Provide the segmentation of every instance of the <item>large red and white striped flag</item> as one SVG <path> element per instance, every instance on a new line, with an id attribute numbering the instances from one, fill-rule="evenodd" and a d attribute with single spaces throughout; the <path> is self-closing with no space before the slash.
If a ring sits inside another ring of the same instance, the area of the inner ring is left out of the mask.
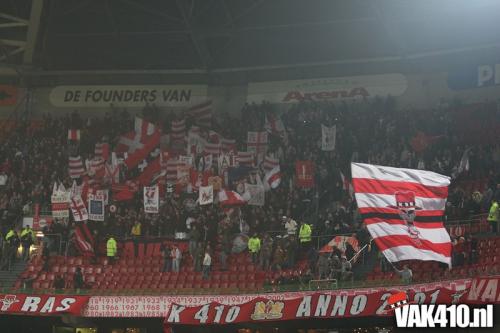
<path id="1" fill-rule="evenodd" d="M 352 178 L 357 204 L 366 226 L 376 244 L 390 262 L 395 262 L 405 260 L 420 260 L 444 262 L 451 266 L 451 254 L 452 246 L 450 238 L 444 226 L 443 220 L 450 178 L 430 171 L 397 168 L 358 163 L 351 163 Z"/>
<path id="2" fill-rule="evenodd" d="M 188 114 L 192 116 L 196 124 L 197 125 L 203 127 L 211 127 L 212 119 L 212 102 L 213 101 L 209 100 L 207 101 L 202 103 L 194 106 L 190 108 L 187 112 Z"/>

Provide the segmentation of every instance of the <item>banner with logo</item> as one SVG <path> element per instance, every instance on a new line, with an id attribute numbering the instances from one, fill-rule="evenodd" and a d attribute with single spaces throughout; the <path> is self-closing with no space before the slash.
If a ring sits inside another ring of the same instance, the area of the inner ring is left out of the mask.
<path id="1" fill-rule="evenodd" d="M 68 191 L 57 191 L 52 194 L 51 198 L 52 208 L 52 214 L 53 218 L 68 218 L 69 216 L 69 212 L 70 192 Z"/>
<path id="2" fill-rule="evenodd" d="M 147 213 L 152 213 L 156 214 L 159 213 L 159 187 L 157 186 L 145 186 L 144 189 L 144 195 L 143 199 L 144 203 L 144 212 Z"/>
<path id="3" fill-rule="evenodd" d="M 336 126 L 329 127 L 322 125 L 321 124 L 322 134 L 321 149 L 324 151 L 331 151 L 335 150 L 336 142 Z"/>
<path id="4" fill-rule="evenodd" d="M 385 74 L 381 75 L 375 75 L 329 78 L 320 78 L 314 79 L 250 83 L 248 87 L 247 103 L 259 103 L 266 101 L 273 103 L 297 103 L 305 101 L 330 101 L 348 99 L 360 99 L 378 96 L 385 97 L 389 95 L 394 96 L 400 96 L 407 90 L 407 79 L 401 74 Z"/>
<path id="5" fill-rule="evenodd" d="M 68 313 L 74 315 L 80 315 L 84 306 L 88 303 L 90 296 L 49 295 L 37 295 L 15 294 L 0 294 L 0 313 L 9 314 L 49 315 L 52 314 Z"/>
<path id="6" fill-rule="evenodd" d="M 393 316 L 389 299 L 393 294 L 400 293 L 398 288 L 385 290 L 378 290 L 370 292 L 357 294 L 353 292 L 345 292 L 341 294 L 334 294 L 330 292 L 316 292 L 294 298 L 281 300 L 264 297 L 257 297 L 247 302 L 239 304 L 225 304 L 215 301 L 197 306 L 188 306 L 172 303 L 164 325 L 179 324 L 189 325 L 251 323 L 271 321 L 281 321 L 307 319 L 326 319 L 368 316 Z M 407 290 L 404 294 L 409 302 L 447 304 L 456 303 L 455 291 L 444 288 L 439 288 L 433 290 L 418 292 Z"/>
<path id="7" fill-rule="evenodd" d="M 296 161 L 296 183 L 298 187 L 306 188 L 310 188 L 314 187 L 314 172 L 315 168 L 314 166 L 314 162 L 310 161 Z"/>
<path id="8" fill-rule="evenodd" d="M 52 89 L 49 97 L 52 105 L 58 107 L 109 107 L 111 103 L 116 107 L 143 107 L 147 104 L 154 104 L 160 107 L 188 107 L 206 101 L 207 97 L 207 85 L 146 85 L 142 86 L 130 85 L 107 85 L 105 86 L 58 86 Z"/>
<path id="9" fill-rule="evenodd" d="M 97 221 L 104 221 L 104 213 L 105 209 L 104 196 L 101 194 L 93 194 L 89 193 L 88 196 L 88 215 L 90 220 Z"/>

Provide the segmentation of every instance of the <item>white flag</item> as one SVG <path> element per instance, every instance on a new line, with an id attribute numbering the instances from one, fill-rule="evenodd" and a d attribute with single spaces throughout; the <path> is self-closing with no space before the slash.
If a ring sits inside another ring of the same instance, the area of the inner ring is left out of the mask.
<path id="1" fill-rule="evenodd" d="M 158 186 L 151 186 L 147 187 L 144 187 L 144 209 L 145 213 L 158 213 L 159 211 L 159 190 Z"/>
<path id="2" fill-rule="evenodd" d="M 262 185 L 256 185 L 245 183 L 245 193 L 248 193 L 249 196 L 248 205 L 261 206 L 265 205 L 265 193 L 264 186 Z"/>
<path id="3" fill-rule="evenodd" d="M 329 127 L 322 125 L 321 124 L 322 134 L 322 140 L 321 149 L 324 151 L 331 151 L 335 150 L 336 140 L 336 126 Z"/>
<path id="4" fill-rule="evenodd" d="M 200 205 L 205 205 L 213 203 L 213 198 L 214 200 L 213 193 L 213 186 L 211 185 L 209 186 L 201 186 L 199 189 L 199 198 L 198 200 Z"/>
<path id="5" fill-rule="evenodd" d="M 77 195 L 73 195 L 71 199 L 70 206 L 74 219 L 76 222 L 87 221 L 89 217 L 87 209 L 80 195 L 79 194 Z"/>

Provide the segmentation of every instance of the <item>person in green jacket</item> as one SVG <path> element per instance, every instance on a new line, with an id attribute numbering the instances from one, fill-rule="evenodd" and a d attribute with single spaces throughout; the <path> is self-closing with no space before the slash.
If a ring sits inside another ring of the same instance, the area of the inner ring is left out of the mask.
<path id="1" fill-rule="evenodd" d="M 498 227 L 500 211 L 499 210 L 499 204 L 497 199 L 493 199 L 492 204 L 490 207 L 489 213 L 487 219 L 490 224 L 491 222 L 493 232 L 496 234 L 498 233 Z"/>
<path id="2" fill-rule="evenodd" d="M 300 228 L 299 231 L 299 239 L 301 247 L 303 252 L 309 249 L 311 243 L 312 237 L 311 239 L 312 234 L 312 230 L 311 225 L 307 224 L 306 222 L 302 223 Z"/>
<path id="3" fill-rule="evenodd" d="M 29 258 L 31 245 L 34 243 L 35 239 L 33 231 L 28 224 L 21 232 L 20 239 L 21 237 L 22 251 L 22 256 L 23 260 L 27 261 Z"/>
<path id="4" fill-rule="evenodd" d="M 107 257 L 110 263 L 114 263 L 116 254 L 117 254 L 117 243 L 115 239 L 114 239 L 112 235 L 108 240 L 107 243 Z"/>
<path id="5" fill-rule="evenodd" d="M 258 263 L 259 254 L 261 246 L 261 241 L 258 236 L 255 232 L 252 237 L 248 239 L 248 248 L 251 254 L 253 263 L 256 264 Z"/>

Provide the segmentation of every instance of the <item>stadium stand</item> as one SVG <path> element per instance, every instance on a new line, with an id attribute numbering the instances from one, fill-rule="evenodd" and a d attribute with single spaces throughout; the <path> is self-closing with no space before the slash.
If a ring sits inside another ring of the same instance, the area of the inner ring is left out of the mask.
<path id="1" fill-rule="evenodd" d="M 433 170 L 454 176 L 447 209 L 448 226 L 458 237 L 467 236 L 467 261 L 449 271 L 429 262 L 410 264 L 416 281 L 466 275 L 476 270 L 496 271 L 496 256 L 485 258 L 481 254 L 490 254 L 492 240 L 475 239 L 476 262 L 471 260 L 471 235 L 490 231 L 485 218 L 473 219 L 474 215 L 487 213 L 492 199 L 498 196 L 499 171 L 496 167 L 500 159 L 498 141 L 475 143 L 454 128 L 457 119 L 444 117 L 452 107 L 418 112 L 396 112 L 391 98 L 337 106 L 333 104 L 309 102 L 290 107 L 281 117 L 284 127 L 282 132 L 269 129 L 269 119 L 280 119 L 269 104 L 247 105 L 242 109 L 242 121 L 229 118 L 213 119 L 213 126 L 202 129 L 202 133 L 211 141 L 210 134 L 216 133 L 220 138 L 235 139 L 238 150 L 243 150 L 247 132 L 269 130 L 268 152 L 262 164 L 244 172 L 237 181 L 255 182 L 266 177 L 266 158 L 281 166 L 281 186 L 269 192 L 264 206 L 243 206 L 228 210 L 216 204 L 193 210 L 189 203 L 194 196 L 177 189 L 161 207 L 159 215 L 144 214 L 142 192 L 137 192 L 127 201 L 114 200 L 116 212 L 106 212 L 105 222 L 87 222 L 94 248 L 91 255 L 81 256 L 74 219 L 56 220 L 42 231 L 46 235 L 41 241 L 48 252 L 35 254 L 15 285 L 19 289 L 28 283 L 36 290 L 53 289 L 55 279 L 63 277 L 65 289 L 74 289 L 74 273 L 78 267 L 82 269 L 86 288 L 94 292 L 117 290 L 188 292 L 206 289 L 227 291 L 261 291 L 264 285 L 299 281 L 302 274 L 311 277 L 318 275 L 318 252 L 334 235 L 351 234 L 359 243 L 359 249 L 370 242 L 357 213 L 349 182 L 349 162 L 360 161 L 376 164 Z M 13 216 L 38 205 L 42 211 L 50 211 L 52 190 L 55 181 L 60 181 L 67 188 L 72 188 L 72 180 L 68 176 L 68 156 L 79 154 L 88 166 L 94 156 L 96 143 L 109 143 L 111 152 L 118 146 L 120 136 L 134 128 L 134 119 L 128 113 L 112 110 L 102 119 L 83 119 L 76 112 L 66 118 L 57 118 L 47 115 L 35 129 L 27 123 L 20 123 L 6 145 L 2 146 L 2 173 L 8 180 L 3 190 L 2 209 L 4 218 Z M 178 233 L 191 239 L 175 241 L 183 250 L 180 272 L 164 272 L 164 256 L 161 252 L 143 259 L 124 255 L 123 242 L 132 239 L 137 242 L 160 237 L 162 243 L 170 244 Z M 288 186 L 294 177 L 296 163 L 299 159 L 313 161 L 316 167 L 314 182 L 318 191 Z M 172 121 L 180 119 L 174 113 L 161 118 L 154 107 L 145 107 L 141 118 L 172 134 Z M 337 144 L 335 152 L 323 152 L 319 146 L 322 124 L 337 127 Z M 253 263 L 246 249 L 246 239 L 257 232 L 263 245 L 257 261 Z M 305 223 L 313 225 L 313 247 L 307 248 L 300 247 L 298 227 Z M 107 238 L 111 234 L 119 239 L 118 260 L 111 264 L 105 255 Z M 95 189 L 113 188 L 90 173 L 77 179 L 77 184 Z M 206 248 L 213 258 L 212 272 L 208 281 L 202 278 L 199 260 Z M 366 280 L 394 280 L 399 278 L 392 268 L 383 272 L 376 264 Z M 493 115 L 491 111 L 494 105 L 470 106 L 483 122 Z M 68 141 L 68 129 L 80 129 L 82 141 Z M 137 177 L 136 170 L 121 170 L 121 182 Z M 181 136 L 185 137 L 189 128 L 198 121 L 195 115 L 184 120 L 186 124 Z M 291 218 L 299 223 L 291 233 L 284 225 Z M 346 252 L 333 252 L 340 256 L 347 255 L 350 261 L 356 252 L 349 248 Z M 137 222 L 141 225 L 139 234 L 132 232 Z M 462 246 L 460 238 L 453 249 L 458 252 Z M 175 152 L 172 141 L 164 150 Z M 429 115 L 439 121 L 427 122 Z M 236 182 L 228 186 L 238 191 Z M 214 162 L 213 173 L 218 171 Z M 10 230 L 4 227 L 4 235 Z"/>

